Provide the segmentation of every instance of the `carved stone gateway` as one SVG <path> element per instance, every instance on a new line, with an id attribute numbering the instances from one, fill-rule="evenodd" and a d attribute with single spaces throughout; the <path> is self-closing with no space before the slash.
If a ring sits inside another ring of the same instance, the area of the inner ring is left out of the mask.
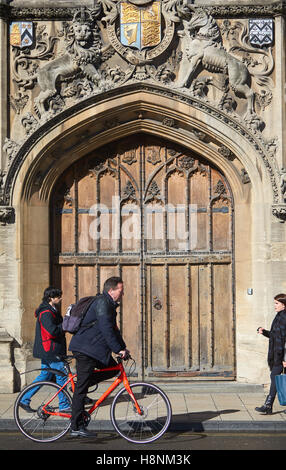
<path id="1" fill-rule="evenodd" d="M 0 6 L 1 77 L 8 77 L 0 89 L 1 126 L 0 177 L 0 327 L 5 331 L 2 367 L 5 362 L 20 372 L 28 368 L 34 329 L 34 308 L 41 298 L 43 289 L 51 282 L 61 286 L 64 292 L 62 308 L 78 297 L 100 288 L 105 277 L 118 273 L 126 279 L 126 295 L 119 314 L 120 325 L 138 359 L 138 372 L 154 380 L 158 377 L 188 379 L 193 376 L 221 377 L 254 383 L 266 383 L 268 376 L 263 360 L 266 346 L 256 334 L 257 324 L 269 327 L 272 319 L 272 300 L 277 291 L 286 292 L 286 225 L 285 96 L 285 0 L 218 1 L 186 0 L 85 0 L 63 7 L 64 2 L 49 2 L 29 0 L 29 7 L 15 0 Z M 170 238 L 182 219 L 188 229 Z M 105 225 L 111 232 L 96 236 Z M 192 238 L 185 240 L 195 219 Z M 160 236 L 152 236 L 156 221 Z M 123 226 L 128 236 L 120 236 Z M 131 237 L 136 228 L 139 237 Z"/>

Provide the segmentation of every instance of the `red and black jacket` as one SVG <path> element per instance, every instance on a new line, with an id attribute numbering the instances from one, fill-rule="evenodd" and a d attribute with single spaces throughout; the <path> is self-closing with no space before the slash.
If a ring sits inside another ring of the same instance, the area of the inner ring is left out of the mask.
<path id="1" fill-rule="evenodd" d="M 35 338 L 33 353 L 34 357 L 49 360 L 56 360 L 57 355 L 66 355 L 66 344 L 65 335 L 62 329 L 62 317 L 60 313 L 48 303 L 43 302 L 35 312 L 35 317 L 37 318 Z"/>

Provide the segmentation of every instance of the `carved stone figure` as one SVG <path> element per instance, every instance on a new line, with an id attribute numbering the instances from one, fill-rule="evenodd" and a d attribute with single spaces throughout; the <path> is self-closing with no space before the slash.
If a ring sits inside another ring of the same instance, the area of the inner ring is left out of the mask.
<path id="1" fill-rule="evenodd" d="M 188 87 L 194 79 L 199 67 L 201 67 L 212 72 L 224 74 L 234 92 L 243 95 L 248 101 L 248 114 L 254 114 L 254 103 L 255 95 L 253 90 L 249 85 L 251 76 L 258 78 L 263 78 L 263 84 L 267 82 L 267 75 L 269 71 L 259 74 L 251 73 L 245 64 L 237 58 L 226 51 L 222 44 L 221 34 L 218 26 L 212 16 L 202 9 L 196 9 L 188 22 L 185 18 L 182 22 L 183 26 L 183 30 L 177 33 L 181 38 L 181 44 L 183 56 L 178 76 L 177 85 L 178 88 Z"/>
<path id="2" fill-rule="evenodd" d="M 21 122 L 25 130 L 26 135 L 28 136 L 32 134 L 39 126 L 39 124 L 35 117 L 30 113 L 26 113 L 21 120 Z"/>
<path id="3" fill-rule="evenodd" d="M 14 208 L 10 207 L 0 207 L 0 225 L 4 226 L 5 225 L 12 223 L 14 223 L 15 219 L 15 212 Z"/>
<path id="4" fill-rule="evenodd" d="M 100 63 L 101 51 L 101 42 L 97 24 L 93 27 L 94 21 L 92 17 L 86 18 L 85 16 L 78 18 L 78 13 L 76 13 L 73 21 L 68 32 L 68 42 L 65 54 L 48 63 L 43 67 L 38 70 L 36 77 L 41 90 L 35 101 L 37 109 L 41 115 L 46 111 L 46 104 L 49 98 L 57 94 L 56 82 L 60 78 L 67 77 L 81 71 L 93 82 L 98 84 L 99 78 L 98 67 Z"/>
<path id="5" fill-rule="evenodd" d="M 8 161 L 7 165 L 8 167 L 10 166 L 20 147 L 20 145 L 12 140 L 6 137 L 4 143 L 3 147 L 3 151 L 5 152 L 8 157 Z"/>

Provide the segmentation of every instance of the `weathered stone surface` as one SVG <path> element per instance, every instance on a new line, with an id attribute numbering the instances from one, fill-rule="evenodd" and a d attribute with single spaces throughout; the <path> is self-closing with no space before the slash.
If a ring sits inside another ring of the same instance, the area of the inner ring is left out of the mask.
<path id="1" fill-rule="evenodd" d="M 0 145 L 0 328 L 5 329 L 0 342 L 0 373 L 4 391 L 13 390 L 16 371 L 25 371 L 30 360 L 35 324 L 33 312 L 50 280 L 50 250 L 49 203 L 52 189 L 65 170 L 74 162 L 95 149 L 129 135 L 144 132 L 186 146 L 218 166 L 225 175 L 234 196 L 234 225 L 236 377 L 238 381 L 264 383 L 269 380 L 266 362 L 267 340 L 256 334 L 256 327 L 263 326 L 269 330 L 274 315 L 273 295 L 286 291 L 285 269 L 286 169 L 285 152 L 286 138 L 285 103 L 285 2 L 262 0 L 226 0 L 165 3 L 161 42 L 156 46 L 141 50 L 120 43 L 119 24 L 119 10 L 102 1 L 103 11 L 94 0 L 75 2 L 65 1 L 0 1 L 0 80 Z M 34 42 L 30 49 L 9 46 L 6 41 L 10 13 L 13 21 L 34 21 Z M 250 42 L 248 18 L 273 18 L 274 36 L 271 46 L 254 47 Z M 15 366 L 11 358 L 11 347 L 14 351 Z M 247 289 L 252 289 L 253 294 L 248 296 Z"/>

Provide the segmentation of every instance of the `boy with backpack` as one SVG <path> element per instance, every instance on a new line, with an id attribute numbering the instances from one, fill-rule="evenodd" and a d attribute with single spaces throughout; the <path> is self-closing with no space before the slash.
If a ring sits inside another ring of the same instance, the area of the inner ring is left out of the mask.
<path id="1" fill-rule="evenodd" d="M 36 325 L 35 338 L 33 352 L 33 356 L 41 359 L 41 374 L 32 382 L 47 381 L 52 379 L 54 375 L 49 369 L 57 370 L 66 374 L 64 367 L 64 363 L 60 360 L 58 356 L 66 355 L 66 344 L 65 335 L 62 326 L 62 317 L 57 307 L 61 301 L 62 295 L 62 290 L 52 287 L 48 287 L 44 292 L 42 302 L 35 312 L 35 316 L 37 320 Z M 30 406 L 31 397 L 38 391 L 37 386 L 25 394 L 20 405 L 26 412 L 31 413 L 35 411 Z M 59 393 L 59 411 L 70 412 L 70 405 L 64 394 Z M 66 377 L 59 375 L 55 375 L 57 383 L 61 386 L 66 382 Z"/>

